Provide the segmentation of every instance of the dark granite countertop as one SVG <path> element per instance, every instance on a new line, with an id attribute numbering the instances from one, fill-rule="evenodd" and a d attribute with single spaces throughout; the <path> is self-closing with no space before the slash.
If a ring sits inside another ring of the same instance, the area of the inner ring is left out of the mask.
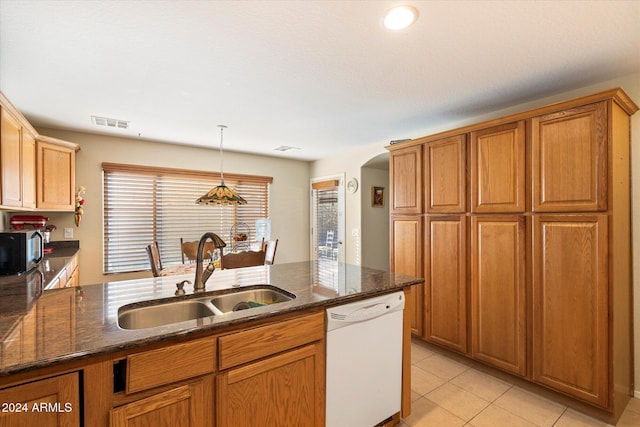
<path id="1" fill-rule="evenodd" d="M 45 320 L 48 337 L 43 338 L 37 328 L 23 328 L 26 340 L 34 343 L 35 349 L 25 352 L 19 362 L 1 360 L 0 365 L 0 377 L 32 369 L 41 368 L 72 360 L 139 346 L 187 335 L 195 334 L 314 307 L 327 307 L 399 290 L 404 287 L 422 283 L 423 279 L 334 262 L 319 264 L 314 261 L 226 270 L 216 270 L 208 281 L 205 293 L 198 293 L 197 297 L 228 292 L 239 286 L 268 285 L 277 287 L 296 295 L 295 299 L 282 303 L 146 329 L 122 330 L 117 323 L 118 309 L 123 305 L 150 300 L 165 299 L 194 298 L 193 285 L 186 284 L 186 296 L 175 297 L 176 283 L 183 280 L 194 280 L 190 275 L 182 275 L 104 283 L 72 288 L 46 290 L 30 307 L 0 312 L 0 324 L 7 321 L 17 322 L 35 312 L 39 316 L 38 327 Z M 66 301 L 70 309 L 60 309 L 58 301 Z M 45 306 L 58 305 L 58 310 L 43 310 Z M 27 334 L 37 334 L 37 339 Z"/>
<path id="2" fill-rule="evenodd" d="M 73 256 L 79 252 L 79 246 L 77 241 L 70 242 L 64 242 L 60 245 L 54 245 L 53 251 L 45 255 L 43 261 L 35 268 L 25 273 L 17 275 L 0 276 L 0 337 L 3 341 L 12 331 L 23 316 L 30 312 L 33 306 L 44 290 L 50 287 L 70 262 Z"/>

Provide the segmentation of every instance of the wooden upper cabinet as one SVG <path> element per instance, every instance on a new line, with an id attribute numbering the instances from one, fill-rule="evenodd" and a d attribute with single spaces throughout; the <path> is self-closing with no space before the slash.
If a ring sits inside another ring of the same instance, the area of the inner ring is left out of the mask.
<path id="1" fill-rule="evenodd" d="M 525 247 L 525 217 L 520 215 L 473 215 L 472 219 L 471 246 L 471 353 L 474 358 L 521 376 L 526 376 L 526 309 L 525 266 L 526 262 Z"/>
<path id="2" fill-rule="evenodd" d="M 424 172 L 425 170 L 426 213 L 461 213 L 466 211 L 466 135 L 459 135 L 426 144 L 424 149 L 425 163 Z"/>
<path id="3" fill-rule="evenodd" d="M 22 207 L 22 126 L 6 109 L 2 108 L 0 112 L 0 167 L 2 183 L 1 190 L 2 199 L 0 203 L 4 206 L 15 207 Z"/>
<path id="4" fill-rule="evenodd" d="M 471 145 L 471 212 L 486 213 L 515 212 L 525 212 L 525 120 L 497 126 L 470 133 Z"/>
<path id="5" fill-rule="evenodd" d="M 466 219 L 465 215 L 437 216 L 427 216 L 426 229 L 425 260 L 425 296 L 424 300 L 425 308 L 425 327 L 424 338 L 463 353 L 467 352 L 467 265 L 466 248 L 467 244 L 466 229 Z"/>
<path id="6" fill-rule="evenodd" d="M 607 209 L 607 102 L 600 102 L 532 118 L 532 169 L 533 191 L 533 212 L 602 211 Z"/>
<path id="7" fill-rule="evenodd" d="M 25 130 L 22 135 L 22 206 L 25 208 L 34 209 L 36 206 L 36 143 L 34 135 Z"/>
<path id="8" fill-rule="evenodd" d="M 586 214 L 582 215 L 538 215 L 534 217 L 533 292 L 533 380 L 600 406 L 606 406 L 608 402 L 609 361 L 608 284 L 608 223 L 606 214 Z"/>
<path id="9" fill-rule="evenodd" d="M 391 208 L 391 213 L 402 213 L 411 214 L 422 213 L 422 146 L 418 145 L 396 150 L 390 153 L 390 159 L 391 199 L 392 203 Z"/>
<path id="10" fill-rule="evenodd" d="M 79 147 L 75 144 L 53 138 L 38 135 L 36 131 L 0 91 L 0 207 L 22 210 L 74 211 L 75 205 L 75 154 Z"/>
<path id="11" fill-rule="evenodd" d="M 75 149 L 72 145 L 63 141 L 57 142 L 51 138 L 43 138 L 39 137 L 37 141 L 37 208 L 41 210 L 64 211 L 73 211 L 75 207 Z"/>
<path id="12" fill-rule="evenodd" d="M 26 120 L 0 92 L 0 206 L 20 210 L 29 210 L 35 208 L 35 169 L 36 165 L 35 152 L 35 131 Z"/>

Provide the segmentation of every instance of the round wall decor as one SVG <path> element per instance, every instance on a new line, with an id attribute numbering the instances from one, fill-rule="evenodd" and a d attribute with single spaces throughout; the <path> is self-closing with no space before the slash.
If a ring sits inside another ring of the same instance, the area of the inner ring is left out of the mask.
<path id="1" fill-rule="evenodd" d="M 347 186 L 346 187 L 349 192 L 354 193 L 357 191 L 358 187 L 358 181 L 356 178 L 352 178 L 347 182 Z"/>

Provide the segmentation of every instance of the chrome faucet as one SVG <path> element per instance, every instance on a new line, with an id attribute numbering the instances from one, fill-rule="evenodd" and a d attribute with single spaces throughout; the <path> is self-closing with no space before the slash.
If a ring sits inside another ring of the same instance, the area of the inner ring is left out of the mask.
<path id="1" fill-rule="evenodd" d="M 204 291 L 206 282 L 214 271 L 216 269 L 213 261 L 210 262 L 203 272 L 203 263 L 205 244 L 208 239 L 212 240 L 215 249 L 223 248 L 227 245 L 219 236 L 211 232 L 208 232 L 203 234 L 199 241 L 196 256 L 196 271 L 194 287 L 194 292 Z"/>

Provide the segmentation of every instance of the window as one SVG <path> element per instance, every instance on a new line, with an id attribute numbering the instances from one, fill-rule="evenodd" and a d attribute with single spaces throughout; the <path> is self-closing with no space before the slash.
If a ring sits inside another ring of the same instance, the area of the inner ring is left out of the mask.
<path id="1" fill-rule="evenodd" d="M 104 267 L 104 273 L 122 273 L 149 269 L 149 263 L 145 248 L 148 244 L 158 241 L 163 266 L 181 263 L 180 237 L 187 241 L 198 240 L 203 233 L 209 231 L 216 233 L 227 243 L 227 251 L 233 246 L 233 233 L 249 231 L 247 240 L 242 245 L 255 244 L 255 219 L 269 217 L 269 185 L 272 181 L 271 177 L 243 175 L 225 173 L 225 184 L 234 189 L 248 201 L 246 205 L 232 206 L 195 205 L 195 200 L 220 182 L 219 173 L 103 163 L 104 211 Z"/>

